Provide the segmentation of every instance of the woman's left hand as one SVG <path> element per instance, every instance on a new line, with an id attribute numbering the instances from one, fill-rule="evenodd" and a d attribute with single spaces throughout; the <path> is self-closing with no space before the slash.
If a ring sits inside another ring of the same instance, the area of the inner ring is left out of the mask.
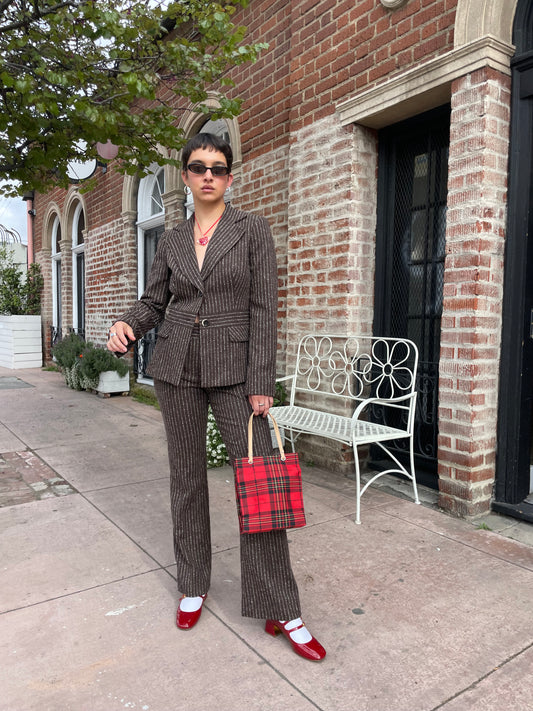
<path id="1" fill-rule="evenodd" d="M 255 416 L 260 416 L 266 417 L 269 411 L 273 404 L 273 397 L 269 396 L 257 395 L 249 395 L 249 401 L 252 408 Z"/>

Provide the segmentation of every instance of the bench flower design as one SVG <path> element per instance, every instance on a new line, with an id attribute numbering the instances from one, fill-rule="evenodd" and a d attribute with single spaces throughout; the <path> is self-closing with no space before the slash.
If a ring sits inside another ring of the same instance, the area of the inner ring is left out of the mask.
<path id="1" fill-rule="evenodd" d="M 369 351 L 364 349 L 370 345 L 357 338 L 347 338 L 342 346 L 342 350 L 334 350 L 333 338 L 329 336 L 318 337 L 312 336 L 305 339 L 298 361 L 297 373 L 305 378 L 307 388 L 311 391 L 319 391 L 324 383 L 331 380 L 331 390 L 335 395 L 356 398 L 366 397 L 371 387 L 374 397 L 384 396 L 388 398 L 405 394 L 413 387 L 414 375 L 409 363 L 412 358 L 411 350 L 403 340 L 393 341 L 378 339 L 371 343 Z"/>

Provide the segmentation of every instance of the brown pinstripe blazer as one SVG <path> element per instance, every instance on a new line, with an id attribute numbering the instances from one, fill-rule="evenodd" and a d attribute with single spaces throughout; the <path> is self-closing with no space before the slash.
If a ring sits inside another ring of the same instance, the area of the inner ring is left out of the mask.
<path id="1" fill-rule="evenodd" d="M 118 318 L 131 326 L 137 339 L 162 321 L 158 334 L 157 343 L 147 371 L 149 376 L 175 384 L 179 383 L 196 316 L 200 317 L 202 387 L 224 386 L 245 382 L 247 394 L 273 395 L 275 385 L 277 337 L 277 270 L 275 250 L 268 222 L 265 218 L 238 210 L 228 204 L 207 249 L 200 272 L 194 248 L 194 217 L 172 229 L 162 235 L 144 293 L 134 306 Z"/>

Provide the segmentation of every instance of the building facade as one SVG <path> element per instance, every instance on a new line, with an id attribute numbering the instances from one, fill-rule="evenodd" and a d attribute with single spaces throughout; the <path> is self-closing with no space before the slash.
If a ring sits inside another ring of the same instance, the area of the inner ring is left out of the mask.
<path id="1" fill-rule="evenodd" d="M 289 372 L 300 336 L 307 332 L 375 334 L 413 338 L 421 353 L 417 426 L 417 469 L 422 482 L 439 489 L 439 505 L 458 516 L 476 516 L 494 508 L 533 521 L 531 458 L 533 347 L 531 339 L 533 306 L 533 254 L 528 237 L 531 195 L 533 62 L 533 11 L 529 0 L 252 0 L 236 20 L 248 27 L 250 40 L 270 43 L 256 64 L 234 68 L 235 93 L 243 98 L 243 111 L 236 120 L 206 127 L 230 137 L 235 156 L 234 181 L 229 198 L 239 208 L 261 212 L 270 222 L 277 248 L 279 269 L 279 373 Z M 43 268 L 47 285 L 43 308 L 48 351 L 52 338 L 71 329 L 82 331 L 88 340 L 104 343 L 109 325 L 141 292 L 161 231 L 187 216 L 188 199 L 178 170 L 164 168 L 141 180 L 116 174 L 112 168 L 99 174 L 95 189 L 81 194 L 77 186 L 34 197 L 35 256 Z M 306 458 L 346 471 L 351 454 L 328 442 L 308 439 L 302 443 Z M 205 118 L 183 106 L 175 114 L 188 136 L 205 129 Z M 154 334 L 142 344 L 137 360 L 141 379 Z"/>

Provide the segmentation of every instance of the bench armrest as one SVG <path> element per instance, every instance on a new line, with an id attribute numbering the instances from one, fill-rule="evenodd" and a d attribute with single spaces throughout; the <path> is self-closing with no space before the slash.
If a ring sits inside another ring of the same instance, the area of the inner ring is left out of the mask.
<path id="1" fill-rule="evenodd" d="M 281 378 L 276 378 L 276 382 L 280 382 L 294 379 L 295 376 L 293 375 L 287 375 L 289 376 L 279 377 Z"/>
<path id="2" fill-rule="evenodd" d="M 358 420 L 361 414 L 369 405 L 376 404 L 381 404 L 385 406 L 390 405 L 395 405 L 410 400 L 415 400 L 417 393 L 413 392 L 400 397 L 392 398 L 378 398 L 380 397 L 366 399 L 359 404 L 352 415 L 352 420 Z M 412 405 L 406 405 L 404 409 L 409 409 Z"/>

